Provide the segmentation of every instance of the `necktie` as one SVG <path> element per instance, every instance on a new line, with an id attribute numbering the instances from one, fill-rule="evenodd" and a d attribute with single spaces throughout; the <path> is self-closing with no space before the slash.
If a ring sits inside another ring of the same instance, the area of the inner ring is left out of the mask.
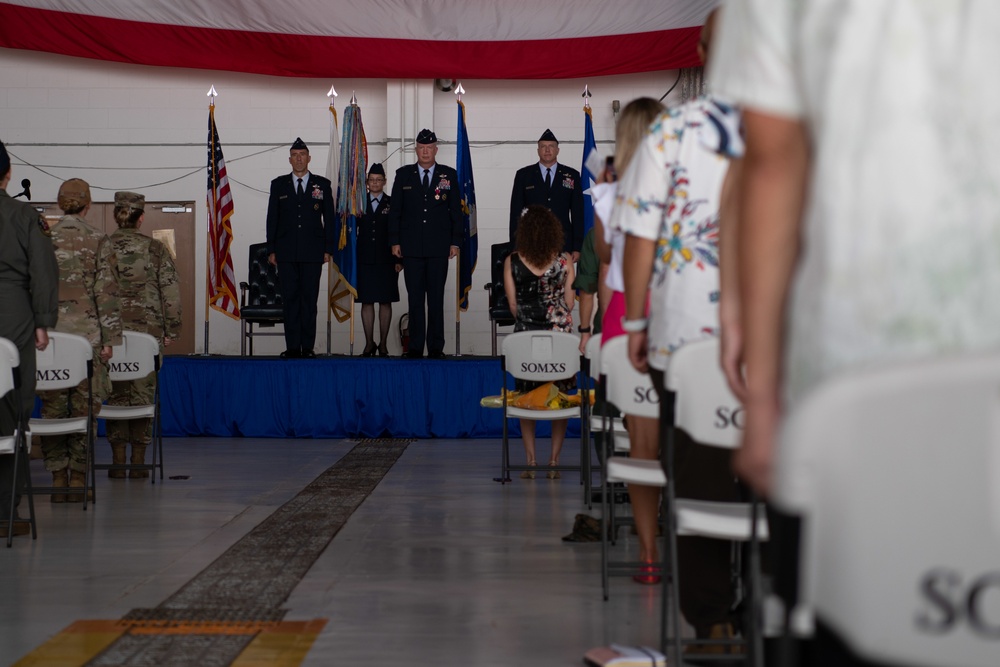
<path id="1" fill-rule="evenodd" d="M 429 186 L 429 170 L 424 168 L 423 173 L 423 186 L 426 190 Z"/>
<path id="2" fill-rule="evenodd" d="M 546 171 L 546 176 L 545 180 L 546 184 L 547 187 L 551 187 L 551 168 L 547 168 Z"/>
<path id="3" fill-rule="evenodd" d="M 303 186 L 303 179 L 301 178 L 297 178 L 298 182 L 297 193 L 299 196 L 303 195 L 304 191 Z"/>

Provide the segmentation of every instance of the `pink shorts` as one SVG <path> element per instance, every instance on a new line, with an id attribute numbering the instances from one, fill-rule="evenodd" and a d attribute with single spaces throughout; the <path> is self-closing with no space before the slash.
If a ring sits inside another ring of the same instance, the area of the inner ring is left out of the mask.
<path id="1" fill-rule="evenodd" d="M 604 315 L 602 322 L 601 338 L 601 344 L 602 348 L 609 340 L 625 334 L 621 324 L 626 312 L 625 296 L 622 292 L 614 291 Z"/>

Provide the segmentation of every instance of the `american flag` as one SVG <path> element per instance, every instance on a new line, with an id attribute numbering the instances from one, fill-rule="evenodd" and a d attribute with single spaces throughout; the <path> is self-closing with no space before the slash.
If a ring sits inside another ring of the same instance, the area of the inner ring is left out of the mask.
<path id="1" fill-rule="evenodd" d="M 240 319 L 239 302 L 236 293 L 236 284 L 232 259 L 230 251 L 233 240 L 232 226 L 230 221 L 234 208 L 221 145 L 214 118 L 214 105 L 210 105 L 209 114 L 208 137 L 208 164 L 207 203 L 209 216 L 210 256 L 208 270 L 208 293 L 207 297 L 211 307 L 235 319 Z"/>

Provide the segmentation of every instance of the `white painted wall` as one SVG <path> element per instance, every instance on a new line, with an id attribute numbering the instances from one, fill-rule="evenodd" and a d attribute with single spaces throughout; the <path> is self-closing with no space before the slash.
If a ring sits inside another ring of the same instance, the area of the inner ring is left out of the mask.
<path id="1" fill-rule="evenodd" d="M 425 125 L 435 130 L 440 140 L 439 162 L 454 166 L 457 113 L 455 95 L 434 90 L 431 81 L 329 80 L 272 77 L 228 72 L 146 67 L 0 48 L 0 135 L 13 157 L 13 184 L 30 177 L 34 201 L 54 201 L 60 182 L 76 176 L 89 181 L 96 201 L 112 201 L 114 190 L 142 191 L 150 201 L 195 200 L 199 257 L 205 256 L 207 91 L 213 84 L 218 92 L 215 115 L 223 146 L 235 204 L 233 256 L 237 281 L 246 275 L 246 245 L 263 240 L 269 180 L 288 170 L 288 145 L 299 135 L 311 148 L 313 171 L 324 175 L 329 143 L 328 92 L 332 83 L 340 94 L 336 105 L 340 121 L 353 92 L 358 97 L 369 147 L 369 161 L 381 161 L 400 144 L 412 146 L 413 134 Z M 625 104 L 637 96 L 661 97 L 675 82 L 676 71 L 581 80 L 516 81 L 510 80 L 463 80 L 479 211 L 479 262 L 474 276 L 469 310 L 461 315 L 461 352 L 466 355 L 491 353 L 485 284 L 489 281 L 489 245 L 507 240 L 509 196 L 515 169 L 536 161 L 535 141 L 547 127 L 561 140 L 561 161 L 579 170 L 582 159 L 583 118 L 581 93 L 586 83 L 593 93 L 595 135 L 602 152 L 612 152 L 614 127 L 613 99 Z M 213 311 L 210 316 L 210 352 L 222 354 L 239 354 L 239 323 Z M 455 352 L 454 267 L 446 291 L 446 354 Z M 197 309 L 183 316 L 196 319 L 196 349 L 203 349 L 204 288 L 196 289 Z M 332 351 L 341 354 L 349 350 L 349 325 L 334 322 Z M 412 150 L 405 148 L 386 161 L 390 190 L 394 168 L 414 160 Z M 402 301 L 395 305 L 390 351 L 399 353 L 396 320 L 406 309 L 405 287 L 400 279 Z M 281 337 L 257 339 L 257 353 L 275 353 L 284 348 Z M 325 350 L 326 311 L 322 307 L 316 349 Z M 205 284 L 205 266 L 200 261 L 197 275 L 183 277 L 200 286 Z M 355 318 L 356 340 L 363 341 L 359 316 Z"/>

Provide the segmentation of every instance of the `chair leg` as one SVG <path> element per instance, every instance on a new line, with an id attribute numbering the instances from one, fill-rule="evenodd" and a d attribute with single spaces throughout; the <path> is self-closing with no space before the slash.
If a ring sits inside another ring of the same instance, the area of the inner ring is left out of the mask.
<path id="1" fill-rule="evenodd" d="M 609 517 L 610 507 L 613 507 L 613 501 L 609 504 L 609 485 L 607 479 L 607 457 L 605 457 L 602 469 L 601 494 L 601 570 L 603 599 L 607 601 L 609 597 Z"/>
<path id="2" fill-rule="evenodd" d="M 755 493 L 751 499 L 751 519 L 752 523 L 749 560 L 750 571 L 749 575 L 748 626 L 745 630 L 745 639 L 749 656 L 749 663 L 751 667 L 764 667 L 763 642 L 763 618 L 762 609 L 763 601 L 760 541 L 758 530 L 758 509 L 760 505 Z"/>
<path id="3" fill-rule="evenodd" d="M 25 484 L 25 491 L 23 495 L 27 496 L 29 509 L 29 521 L 31 529 L 32 538 L 37 540 L 37 529 L 29 464 L 29 455 L 25 444 L 26 438 L 24 429 L 19 427 L 15 443 L 10 508 L 8 517 L 7 548 L 11 548 L 13 539 L 16 513 L 16 505 L 18 482 L 18 477 L 24 474 Z"/>
<path id="4" fill-rule="evenodd" d="M 508 418 L 506 415 L 506 403 L 504 409 L 502 439 L 502 448 L 501 475 L 499 481 L 503 484 L 510 481 L 510 473 L 509 468 L 510 464 L 509 455 L 509 433 Z"/>
<path id="5" fill-rule="evenodd" d="M 669 620 L 671 626 L 672 642 L 674 653 L 671 664 L 683 665 L 683 654 L 680 622 L 679 579 L 676 509 L 676 498 L 674 490 L 674 483 L 675 479 L 673 461 L 674 452 L 673 425 L 668 425 L 666 456 L 667 478 L 668 482 L 664 492 L 666 500 L 666 515 L 668 554 L 670 573 L 669 584 L 664 591 L 665 603 L 669 600 Z M 667 654 L 667 647 L 664 641 L 663 653 Z M 668 618 L 666 614 L 663 619 L 665 628 Z"/>

